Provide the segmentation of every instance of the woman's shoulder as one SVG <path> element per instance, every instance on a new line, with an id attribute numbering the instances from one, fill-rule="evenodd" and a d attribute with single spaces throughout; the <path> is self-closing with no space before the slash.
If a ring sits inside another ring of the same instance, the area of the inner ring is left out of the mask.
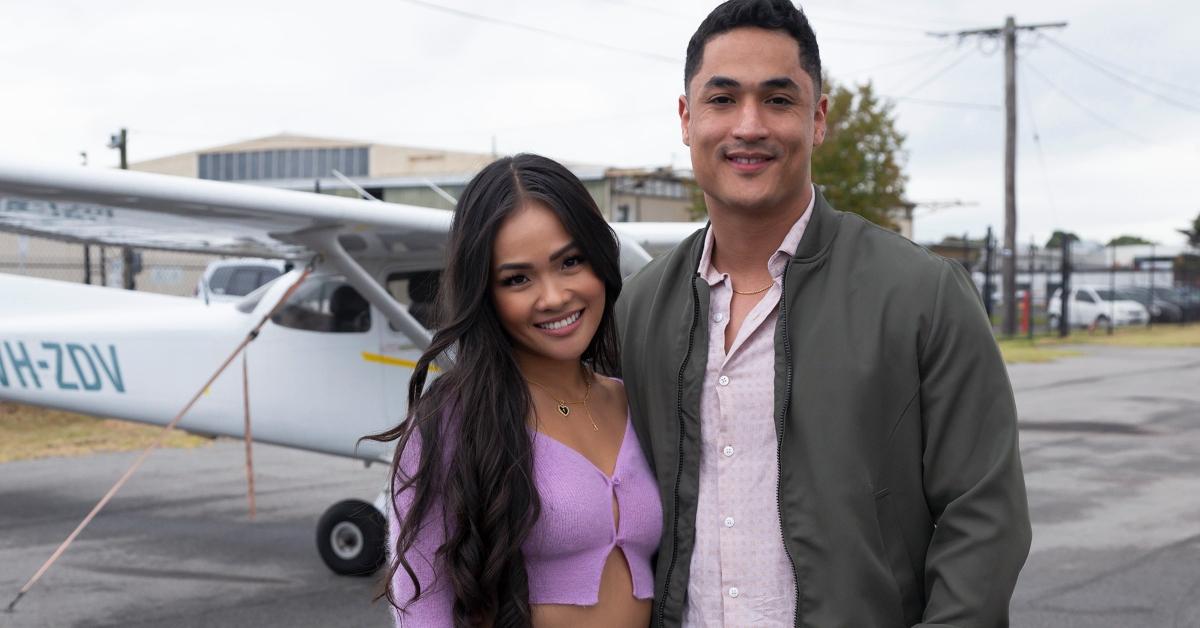
<path id="1" fill-rule="evenodd" d="M 618 378 L 603 376 L 598 376 L 595 386 L 601 394 L 598 399 L 611 414 L 622 419 L 628 416 L 628 401 L 623 381 Z"/>

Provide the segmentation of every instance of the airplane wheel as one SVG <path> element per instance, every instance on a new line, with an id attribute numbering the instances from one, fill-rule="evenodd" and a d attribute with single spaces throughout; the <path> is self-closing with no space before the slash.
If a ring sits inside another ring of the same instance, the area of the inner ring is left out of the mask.
<path id="1" fill-rule="evenodd" d="M 339 502 L 327 509 L 317 524 L 317 545 L 321 558 L 330 569 L 340 575 L 368 576 L 374 573 L 386 560 L 386 519 L 370 503 L 353 499 Z"/>

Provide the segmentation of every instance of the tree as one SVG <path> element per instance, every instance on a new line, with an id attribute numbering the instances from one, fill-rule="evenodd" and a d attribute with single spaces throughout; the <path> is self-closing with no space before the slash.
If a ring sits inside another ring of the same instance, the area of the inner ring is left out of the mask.
<path id="1" fill-rule="evenodd" d="M 1072 242 L 1076 242 L 1080 241 L 1079 236 L 1071 232 L 1059 231 L 1055 230 L 1047 242 L 1044 248 L 1052 248 L 1061 249 L 1063 240 L 1065 238 Z"/>
<path id="2" fill-rule="evenodd" d="M 815 149 L 812 160 L 813 178 L 834 208 L 859 214 L 871 221 L 889 228 L 895 228 L 886 211 L 905 205 L 903 198 L 907 178 L 903 171 L 903 163 L 906 155 L 903 149 L 904 135 L 897 130 L 891 103 L 880 100 L 870 82 L 850 88 L 838 85 L 825 76 L 824 85 L 829 98 L 826 135 L 823 144 Z"/>
<path id="3" fill-rule="evenodd" d="M 1189 246 L 1196 248 L 1200 248 L 1200 215 L 1199 213 L 1193 221 L 1190 229 L 1180 229 L 1179 232 L 1186 236 Z"/>
<path id="4" fill-rule="evenodd" d="M 1106 246 L 1144 245 L 1154 244 L 1152 242 L 1139 236 L 1129 235 L 1121 235 L 1110 240 Z"/>

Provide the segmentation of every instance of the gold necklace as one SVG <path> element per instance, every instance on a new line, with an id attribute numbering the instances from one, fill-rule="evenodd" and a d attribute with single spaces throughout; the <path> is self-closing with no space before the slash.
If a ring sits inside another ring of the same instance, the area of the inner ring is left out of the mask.
<path id="1" fill-rule="evenodd" d="M 739 291 L 734 288 L 731 281 L 730 285 L 731 289 L 735 294 L 744 295 L 752 295 L 759 294 L 766 291 L 774 284 L 773 280 L 762 288 L 757 290 L 751 291 Z"/>
<path id="2" fill-rule="evenodd" d="M 573 405 L 582 404 L 594 430 L 598 432 L 598 427 L 590 411 L 588 401 L 590 397 L 591 385 L 591 380 L 584 371 L 586 388 L 584 398 L 578 401 L 572 401 L 560 400 L 545 386 L 526 377 L 526 381 L 540 388 L 557 403 L 557 410 L 562 416 L 567 417 L 570 415 L 570 410 L 569 405 Z"/>

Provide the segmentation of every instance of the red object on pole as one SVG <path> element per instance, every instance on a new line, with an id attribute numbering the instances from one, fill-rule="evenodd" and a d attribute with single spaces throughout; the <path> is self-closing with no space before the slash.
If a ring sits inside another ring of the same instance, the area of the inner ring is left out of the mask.
<path id="1" fill-rule="evenodd" d="M 1020 311 L 1021 318 L 1020 322 L 1021 328 L 1021 333 L 1028 333 L 1031 322 L 1031 290 L 1026 290 L 1023 295 L 1020 303 L 1021 313 Z"/>

